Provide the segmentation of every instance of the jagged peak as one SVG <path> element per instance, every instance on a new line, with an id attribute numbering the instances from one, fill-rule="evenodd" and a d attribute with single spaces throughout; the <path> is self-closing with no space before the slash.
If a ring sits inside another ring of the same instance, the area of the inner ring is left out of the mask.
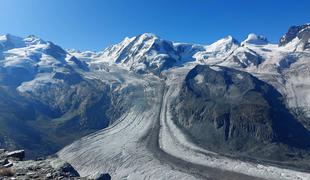
<path id="1" fill-rule="evenodd" d="M 159 38 L 156 34 L 152 33 L 144 33 L 139 35 L 136 37 L 143 38 L 151 38 L 158 39 Z"/>
<path id="2" fill-rule="evenodd" d="M 18 48 L 21 47 L 25 46 L 25 44 L 22 38 L 20 37 L 9 34 L 5 34 L 5 35 L 0 36 L 0 42 L 2 45 L 4 49 Z"/>
<path id="3" fill-rule="evenodd" d="M 2 35 L 0 37 L 0 41 L 5 42 L 3 41 L 9 42 L 13 42 L 22 41 L 22 38 L 17 36 L 15 36 L 11 34 L 7 33 L 8 34 Z"/>
<path id="4" fill-rule="evenodd" d="M 47 44 L 45 43 L 47 42 L 42 39 L 34 35 L 28 35 L 27 37 L 23 39 L 26 43 L 28 45 L 45 44 Z"/>
<path id="5" fill-rule="evenodd" d="M 4 35 L 1 35 L 1 37 L 0 35 L 1 39 L 5 40 L 3 39 L 8 40 L 19 39 L 23 39 L 20 37 L 16 36 L 9 33 L 8 33 Z"/>
<path id="6" fill-rule="evenodd" d="M 279 46 L 284 46 L 289 43 L 293 41 L 293 39 L 294 39 L 299 36 L 300 33 L 305 31 L 306 30 L 308 31 L 310 28 L 310 23 L 307 23 L 302 25 L 296 26 L 291 26 L 285 34 L 281 37 L 279 42 Z"/>
<path id="7" fill-rule="evenodd" d="M 46 42 L 40 38 L 34 35 L 30 35 L 24 38 L 22 37 L 17 36 L 10 34 L 7 34 L 0 36 L 0 43 L 6 48 L 4 49 L 18 48 L 27 47 L 28 46 L 40 44 L 46 44 Z"/>
<path id="8" fill-rule="evenodd" d="M 68 51 L 66 52 L 73 53 L 81 53 L 81 51 L 73 48 L 69 48 L 64 50 Z"/>
<path id="9" fill-rule="evenodd" d="M 206 46 L 207 53 L 208 52 L 219 53 L 223 53 L 231 50 L 240 46 L 240 43 L 234 38 L 230 35 L 229 35 L 215 42 L 210 45 Z"/>
<path id="10" fill-rule="evenodd" d="M 247 37 L 241 44 L 242 45 L 249 44 L 260 45 L 264 45 L 269 43 L 266 37 L 262 36 L 263 35 L 258 35 L 254 33 L 250 33 Z"/>
<path id="11" fill-rule="evenodd" d="M 135 37 L 134 41 L 136 42 L 134 43 L 140 43 L 151 44 L 162 41 L 167 41 L 160 38 L 156 35 L 152 33 L 144 33 L 142 34 L 141 34 Z"/>
<path id="12" fill-rule="evenodd" d="M 240 43 L 234 38 L 230 35 L 227 36 L 215 42 L 208 46 L 218 46 L 229 45 L 236 44 L 234 45 L 239 45 Z"/>
<path id="13" fill-rule="evenodd" d="M 234 42 L 235 38 L 231 35 L 229 35 L 225 37 L 222 39 L 233 40 Z"/>
<path id="14" fill-rule="evenodd" d="M 135 43 L 144 43 L 148 41 L 153 41 L 153 42 L 158 39 L 160 38 L 156 35 L 152 33 L 144 33 L 136 36 L 130 37 L 126 37 L 119 43 L 111 46 L 105 49 L 106 50 L 108 50 L 116 46 L 127 46 L 132 43 L 134 42 Z"/>

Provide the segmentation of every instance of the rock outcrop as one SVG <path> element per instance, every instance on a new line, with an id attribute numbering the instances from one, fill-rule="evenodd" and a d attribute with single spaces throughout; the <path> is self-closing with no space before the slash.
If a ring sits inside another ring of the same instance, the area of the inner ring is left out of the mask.
<path id="1" fill-rule="evenodd" d="M 223 67 L 213 67 L 198 65 L 188 73 L 177 100 L 173 105 L 175 122 L 198 144 L 217 152 L 249 156 L 254 155 L 259 158 L 264 158 L 276 160 L 283 160 L 288 159 L 287 154 L 309 150 L 310 146 L 309 140 L 310 134 L 294 117 L 286 108 L 283 102 L 283 97 L 271 86 L 247 73 Z M 301 150 L 290 151 L 292 148 Z"/>
<path id="2" fill-rule="evenodd" d="M 25 157 L 25 151 L 23 150 L 14 151 L 10 152 L 0 148 L 0 180 L 5 179 L 17 179 L 15 180 L 29 179 L 82 179 L 77 171 L 68 163 L 61 160 L 56 157 L 52 157 L 47 159 L 42 158 L 38 160 L 34 160 L 22 161 Z"/>

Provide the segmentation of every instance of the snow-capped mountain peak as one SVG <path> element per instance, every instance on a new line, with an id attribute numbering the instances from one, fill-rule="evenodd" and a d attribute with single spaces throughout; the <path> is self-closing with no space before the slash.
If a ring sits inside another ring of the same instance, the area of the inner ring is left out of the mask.
<path id="1" fill-rule="evenodd" d="M 168 66 L 171 67 L 179 58 L 177 54 L 176 49 L 171 41 L 164 40 L 153 34 L 149 33 L 145 33 L 143 34 L 129 38 L 125 38 L 123 41 L 104 50 L 99 58 L 103 61 L 110 63 L 120 64 L 129 69 L 139 72 L 151 71 L 154 72 L 160 71 L 160 69 L 163 69 Z"/>
<path id="2" fill-rule="evenodd" d="M 143 39 L 158 39 L 159 38 L 156 34 L 152 33 L 144 33 L 139 35 L 136 37 Z"/>
<path id="3" fill-rule="evenodd" d="M 310 41 L 309 43 L 310 35 L 310 23 L 298 26 L 294 26 L 290 27 L 287 33 L 281 37 L 279 44 L 279 46 L 291 46 L 295 47 L 295 50 L 301 49 L 302 50 L 309 49 L 310 47 Z"/>
<path id="4" fill-rule="evenodd" d="M 214 62 L 213 60 L 218 61 L 226 57 L 239 47 L 240 47 L 240 43 L 235 39 L 231 36 L 230 35 L 226 37 L 219 40 L 215 42 L 210 45 L 204 46 L 204 50 L 197 52 L 194 56 L 198 61 L 211 62 L 211 61 Z"/>
<path id="5" fill-rule="evenodd" d="M 265 45 L 269 43 L 266 37 L 259 35 L 253 34 L 255 33 L 250 33 L 247 37 L 241 44 L 243 46 L 247 44 L 258 45 Z"/>
<path id="6" fill-rule="evenodd" d="M 43 75 L 45 79 L 44 83 L 52 81 L 52 76 L 54 72 L 74 72 L 74 69 L 87 70 L 87 64 L 82 61 L 71 55 L 61 47 L 49 41 L 45 41 L 38 37 L 31 35 L 25 38 L 15 36 L 9 34 L 0 36 L 0 68 L 1 70 L 0 75 L 5 78 L 0 79 L 0 83 L 16 87 L 19 86 L 21 87 L 17 88 L 21 91 L 26 90 L 22 84 L 26 81 L 32 82 L 32 84 L 40 85 Z"/>
<path id="7" fill-rule="evenodd" d="M 22 38 L 15 36 L 14 36 L 10 34 L 8 34 L 0 36 L 0 50 L 5 50 L 15 48 L 19 48 L 25 46 L 25 43 Z"/>
<path id="8" fill-rule="evenodd" d="M 206 47 L 207 51 L 217 53 L 221 53 L 226 52 L 232 49 L 240 46 L 240 43 L 235 39 L 231 36 L 230 35 L 217 41 Z"/>
<path id="9" fill-rule="evenodd" d="M 9 34 L 4 35 L 0 36 L 0 50 L 8 50 L 16 48 L 22 48 L 26 47 L 31 46 L 42 44 L 48 44 L 47 42 L 36 36 L 32 35 L 30 35 L 25 38 L 20 37 Z"/>
<path id="10" fill-rule="evenodd" d="M 45 41 L 38 37 L 34 35 L 30 35 L 23 39 L 23 40 L 26 44 L 26 45 L 30 46 L 29 45 L 46 44 L 46 41 Z"/>

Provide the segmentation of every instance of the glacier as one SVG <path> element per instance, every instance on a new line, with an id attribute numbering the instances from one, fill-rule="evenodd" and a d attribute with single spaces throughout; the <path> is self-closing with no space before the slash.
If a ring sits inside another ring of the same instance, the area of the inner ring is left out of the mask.
<path id="1" fill-rule="evenodd" d="M 292 32 L 283 36 L 278 44 L 270 43 L 265 37 L 251 33 L 245 40 L 240 43 L 230 35 L 210 45 L 204 45 L 174 42 L 162 39 L 154 34 L 147 33 L 134 37 L 126 38 L 121 42 L 98 52 L 72 50 L 64 50 L 51 42 L 46 41 L 34 36 L 21 38 L 9 35 L 0 36 L 0 72 L 11 74 L 18 73 L 23 73 L 14 80 L 14 88 L 20 93 L 36 93 L 51 84 L 57 84 L 66 80 L 54 78 L 57 73 L 66 74 L 77 74 L 89 82 L 93 80 L 98 81 L 108 86 L 112 94 L 124 94 L 129 107 L 117 119 L 113 119 L 106 128 L 92 133 L 76 141 L 60 150 L 57 154 L 60 159 L 68 162 L 84 177 L 94 178 L 100 174 L 106 172 L 110 174 L 113 179 L 236 179 L 264 179 L 305 180 L 310 179 L 310 174 L 297 169 L 291 169 L 268 163 L 248 161 L 228 156 L 205 149 L 190 139 L 175 123 L 172 119 L 171 109 L 172 103 L 178 95 L 183 81 L 188 72 L 199 64 L 208 65 L 216 71 L 222 71 L 222 66 L 246 72 L 275 87 L 285 98 L 286 104 L 306 128 L 310 130 L 310 96 L 309 92 L 310 84 L 310 67 L 309 24 L 297 28 L 293 28 Z M 199 83 L 205 82 L 199 75 L 195 80 Z M 243 79 L 242 74 L 238 78 Z"/>

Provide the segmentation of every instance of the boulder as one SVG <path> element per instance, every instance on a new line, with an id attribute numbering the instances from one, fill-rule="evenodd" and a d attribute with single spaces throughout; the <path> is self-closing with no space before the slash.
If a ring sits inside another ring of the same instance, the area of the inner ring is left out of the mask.
<path id="1" fill-rule="evenodd" d="M 11 162 L 6 163 L 8 164 L 3 165 L 4 168 L 8 168 L 13 166 L 13 163 Z"/>
<path id="2" fill-rule="evenodd" d="M 6 152 L 6 150 L 4 149 L 0 149 L 0 154 L 2 154 Z"/>
<path id="3" fill-rule="evenodd" d="M 3 166 L 9 163 L 8 159 L 6 158 L 4 159 L 0 159 L 0 166 Z"/>
<path id="4" fill-rule="evenodd" d="M 68 163 L 65 163 L 57 170 L 61 172 L 61 174 L 63 174 L 69 177 L 79 177 L 79 173 Z"/>
<path id="5" fill-rule="evenodd" d="M 17 159 L 21 161 L 25 158 L 25 151 L 23 150 L 15 150 L 17 151 L 7 152 L 6 155 L 9 159 L 10 158 Z"/>

